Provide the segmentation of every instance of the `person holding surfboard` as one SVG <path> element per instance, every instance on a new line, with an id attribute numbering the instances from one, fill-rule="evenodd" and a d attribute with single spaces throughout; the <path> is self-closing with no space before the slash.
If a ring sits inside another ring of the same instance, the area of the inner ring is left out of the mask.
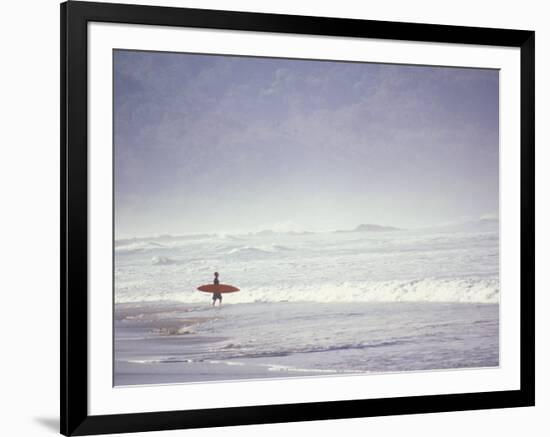
<path id="1" fill-rule="evenodd" d="M 212 306 L 215 306 L 216 300 L 220 300 L 220 307 L 222 302 L 222 293 L 231 293 L 240 291 L 239 288 L 226 284 L 220 284 L 219 280 L 219 276 L 218 272 L 214 272 L 214 278 L 213 283 L 199 286 L 196 290 L 203 292 L 212 293 Z"/>
<path id="2" fill-rule="evenodd" d="M 222 295 L 220 292 L 217 292 L 213 293 L 212 301 L 212 306 L 215 306 L 216 300 L 219 299 L 219 306 L 221 306 L 222 302 Z M 219 280 L 218 278 L 219 274 L 220 273 L 216 272 L 214 274 L 214 279 L 213 284 L 215 285 L 219 285 Z"/>

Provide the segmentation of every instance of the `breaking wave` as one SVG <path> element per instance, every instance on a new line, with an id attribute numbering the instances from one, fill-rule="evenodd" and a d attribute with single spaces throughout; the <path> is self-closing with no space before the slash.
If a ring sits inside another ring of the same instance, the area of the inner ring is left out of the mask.
<path id="1" fill-rule="evenodd" d="M 337 302 L 434 302 L 473 303 L 499 303 L 499 279 L 495 277 L 470 278 L 429 278 L 417 280 L 402 280 L 358 282 L 346 282 L 317 285 L 290 285 L 278 284 L 276 288 L 268 287 L 251 287 L 241 286 L 241 292 L 232 294 L 226 301 L 231 304 L 242 303 L 299 302 L 318 302 L 322 303 Z M 205 303 L 205 295 L 194 290 L 140 293 L 137 289 L 127 293 L 121 289 L 116 292 L 117 303 L 146 301 L 169 300 L 190 303 Z"/>
<path id="2" fill-rule="evenodd" d="M 275 244 L 260 246 L 243 246 L 230 249 L 226 254 L 235 256 L 237 255 L 242 256 L 272 255 L 278 252 L 282 252 L 291 251 L 291 248 L 283 245 Z"/>
<path id="3" fill-rule="evenodd" d="M 163 244 L 151 241 L 140 241 L 126 244 L 121 244 L 115 245 L 115 253 L 127 253 L 142 252 L 150 250 L 155 250 L 165 248 Z"/>
<path id="4" fill-rule="evenodd" d="M 154 256 L 151 261 L 152 265 L 160 265 L 158 266 L 165 265 L 169 265 L 178 264 L 178 261 L 174 259 L 168 257 L 162 256 Z"/>

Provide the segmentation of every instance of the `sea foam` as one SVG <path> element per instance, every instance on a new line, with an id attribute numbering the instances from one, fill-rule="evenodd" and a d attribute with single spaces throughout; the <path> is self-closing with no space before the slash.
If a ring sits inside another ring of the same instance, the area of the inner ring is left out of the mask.
<path id="1" fill-rule="evenodd" d="M 223 303 L 282 302 L 428 302 L 499 303 L 499 229 L 482 230 L 474 232 L 470 229 L 450 232 L 434 231 L 406 231 L 379 233 L 358 232 L 314 234 L 281 234 L 241 235 L 239 241 L 215 236 L 203 236 L 191 239 L 177 238 L 149 239 L 142 241 L 125 241 L 115 247 L 115 302 L 163 301 L 168 300 L 190 303 L 209 302 L 210 295 L 196 291 L 197 286 L 212 281 L 214 271 L 220 272 L 222 282 L 238 286 L 242 291 L 227 296 Z"/>

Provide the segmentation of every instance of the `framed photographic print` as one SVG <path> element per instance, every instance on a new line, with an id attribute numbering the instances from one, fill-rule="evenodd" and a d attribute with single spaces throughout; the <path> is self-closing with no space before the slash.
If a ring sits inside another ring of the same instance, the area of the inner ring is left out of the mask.
<path id="1" fill-rule="evenodd" d="M 299 421 L 534 405 L 534 32 L 527 31 L 68 1 L 61 5 L 61 89 L 62 307 L 61 433 L 76 435 Z"/>

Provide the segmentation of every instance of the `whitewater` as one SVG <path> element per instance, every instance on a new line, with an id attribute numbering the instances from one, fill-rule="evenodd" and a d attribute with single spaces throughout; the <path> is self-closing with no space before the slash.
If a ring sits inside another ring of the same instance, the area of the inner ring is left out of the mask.
<path id="1" fill-rule="evenodd" d="M 120 385 L 322 375 L 343 373 L 400 371 L 499 366 L 499 244 L 498 221 L 484 220 L 461 225 L 412 230 L 328 232 L 277 232 L 268 230 L 255 233 L 186 235 L 117 240 L 114 245 L 115 267 L 115 384 Z M 196 291 L 197 286 L 212 282 L 214 271 L 219 271 L 221 282 L 238 286 L 242 291 L 224 296 L 222 308 L 212 308 L 209 294 Z"/>

